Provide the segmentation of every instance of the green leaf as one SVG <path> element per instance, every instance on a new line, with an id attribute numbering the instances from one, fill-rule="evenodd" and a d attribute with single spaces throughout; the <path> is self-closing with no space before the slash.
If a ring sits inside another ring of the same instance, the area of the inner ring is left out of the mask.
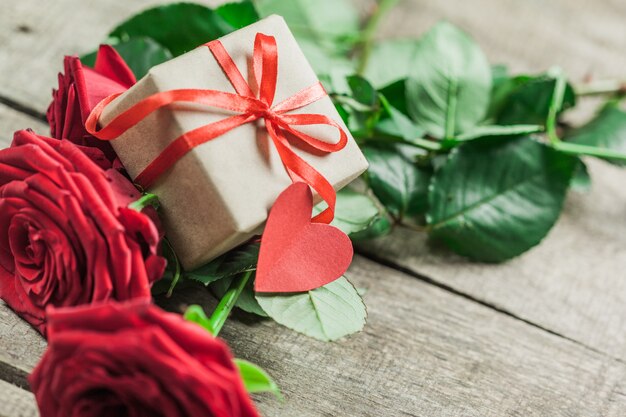
<path id="1" fill-rule="evenodd" d="M 258 242 L 252 242 L 241 246 L 219 257 L 205 265 L 193 271 L 184 273 L 185 278 L 192 279 L 210 287 L 211 291 L 219 298 L 222 298 L 231 285 L 233 279 L 242 273 L 256 270 L 260 245 Z M 235 306 L 247 312 L 265 317 L 268 316 L 258 304 L 254 296 L 254 279 L 249 279 L 241 294 L 237 300 Z"/>
<path id="2" fill-rule="evenodd" d="M 483 126 L 477 126 L 469 131 L 451 139 L 444 139 L 441 144 L 445 147 L 452 147 L 464 142 L 490 137 L 501 138 L 509 136 L 514 136 L 525 135 L 540 132 L 544 129 L 539 125 L 509 125 L 505 126 L 499 125 L 485 125 Z"/>
<path id="3" fill-rule="evenodd" d="M 431 174 L 428 170 L 420 168 L 412 161 L 402 154 L 393 146 L 387 146 L 370 144 L 361 148 L 370 165 L 367 174 L 367 181 L 373 192 L 380 201 L 394 217 L 400 219 L 404 217 L 415 217 L 426 212 L 427 204 L 427 192 Z"/>
<path id="4" fill-rule="evenodd" d="M 415 52 L 409 79 L 406 85 L 407 105 L 411 117 L 431 135 L 438 138 L 450 137 L 469 130 L 484 118 L 488 107 L 491 89 L 491 70 L 484 55 L 477 45 L 464 33 L 449 23 L 444 22 L 437 25 L 423 36 L 419 41 Z"/>
<path id="5" fill-rule="evenodd" d="M 364 78 L 360 76 L 356 75 L 351 76 L 347 77 L 347 81 L 352 94 L 352 97 L 359 102 L 365 105 L 370 106 L 375 106 L 378 102 L 378 93 L 368 81 Z"/>
<path id="6" fill-rule="evenodd" d="M 207 285 L 213 282 L 249 271 L 256 269 L 258 258 L 260 244 L 257 242 L 243 245 L 219 257 L 205 265 L 192 271 L 184 273 L 185 278 L 193 279 Z"/>
<path id="7" fill-rule="evenodd" d="M 274 14 L 283 16 L 313 68 L 326 88 L 330 91 L 336 91 L 331 78 L 344 77 L 355 72 L 355 66 L 346 56 L 357 40 L 359 32 L 359 21 L 358 14 L 351 1 L 347 0 L 318 0 L 314 1 L 306 0 L 257 0 L 256 5 L 261 16 L 265 17 Z"/>
<path id="8" fill-rule="evenodd" d="M 495 114 L 497 123 L 501 125 L 524 124 L 528 124 L 545 125 L 555 87 L 555 78 L 547 76 L 542 76 L 531 78 L 523 75 L 512 80 L 507 91 L 508 95 L 500 98 L 501 102 L 499 106 L 500 110 Z M 566 86 L 562 111 L 574 106 L 576 98 L 572 88 L 569 84 Z"/>
<path id="9" fill-rule="evenodd" d="M 382 88 L 400 80 L 404 81 L 409 75 L 413 66 L 414 55 L 416 51 L 418 43 L 413 39 L 402 39 L 400 40 L 387 40 L 375 44 L 372 50 L 364 75 L 376 88 Z"/>
<path id="10" fill-rule="evenodd" d="M 255 297 L 254 284 L 254 278 L 249 279 L 238 298 L 235 304 L 236 307 L 242 309 L 243 311 L 263 317 L 267 317 L 267 314 L 258 303 Z M 231 275 L 210 283 L 210 288 L 217 298 L 222 298 L 231 285 L 232 281 L 237 275 Z"/>
<path id="11" fill-rule="evenodd" d="M 269 294 L 257 293 L 256 298 L 265 312 L 277 322 L 291 329 L 322 341 L 333 341 L 362 330 L 365 324 L 367 314 L 365 306 L 360 296 L 355 288 L 344 276 L 324 286 L 307 292 L 284 294 Z"/>
<path id="12" fill-rule="evenodd" d="M 361 231 L 350 234 L 350 238 L 354 241 L 359 241 L 364 240 L 371 239 L 383 236 L 389 233 L 392 229 L 392 225 L 389 218 L 385 216 L 380 216 L 375 218 L 373 222 L 369 226 L 369 227 Z"/>
<path id="13" fill-rule="evenodd" d="M 280 0 L 259 0 L 255 3 L 262 18 L 276 13 L 283 17 L 298 40 L 304 39 L 317 44 L 325 50 L 346 52 L 356 40 L 359 30 L 359 20 L 357 11 L 349 0 L 292 0 L 288 1 Z"/>
<path id="14" fill-rule="evenodd" d="M 375 127 L 376 131 L 383 134 L 401 138 L 405 140 L 410 141 L 416 138 L 421 138 L 425 135 L 425 131 L 415 123 L 401 111 L 392 106 L 385 96 L 382 94 L 378 97 L 388 117 L 379 120 Z"/>
<path id="15" fill-rule="evenodd" d="M 491 65 L 492 84 L 492 88 L 496 88 L 509 79 L 510 79 L 509 70 L 507 66 L 501 64 Z"/>
<path id="16" fill-rule="evenodd" d="M 587 124 L 575 130 L 568 135 L 565 140 L 574 143 L 608 149 L 626 154 L 626 112 L 620 109 L 616 103 L 610 103 L 604 106 L 598 114 Z M 618 165 L 626 165 L 626 161 L 606 159 L 608 161 Z"/>
<path id="17" fill-rule="evenodd" d="M 375 132 L 379 134 L 403 139 L 409 142 L 417 138 L 423 138 L 425 131 L 400 112 L 392 107 L 389 112 L 391 116 L 378 121 L 375 126 Z"/>
<path id="18" fill-rule="evenodd" d="M 112 45 L 131 69 L 137 79 L 141 78 L 147 73 L 149 69 L 172 58 L 171 52 L 150 38 L 142 37 L 138 37 Z M 95 51 L 80 58 L 82 63 L 88 66 L 94 67 L 97 51 Z"/>
<path id="19" fill-rule="evenodd" d="M 248 361 L 240 359 L 233 359 L 238 368 L 246 390 L 250 393 L 272 392 L 277 398 L 282 399 L 279 387 L 271 377 L 260 367 Z"/>
<path id="20" fill-rule="evenodd" d="M 195 323 L 199 325 L 205 329 L 213 335 L 216 334 L 211 324 L 209 319 L 206 315 L 202 307 L 198 305 L 190 305 L 186 310 L 184 314 L 184 319 L 191 322 Z"/>
<path id="21" fill-rule="evenodd" d="M 178 258 L 167 238 L 163 238 L 161 243 L 162 255 L 166 260 L 167 262 L 166 268 L 162 277 L 152 285 L 151 290 L 152 295 L 157 295 L 166 294 L 166 298 L 171 296 L 175 288 L 188 283 L 180 279 L 182 269 Z"/>
<path id="22" fill-rule="evenodd" d="M 174 56 L 178 56 L 203 44 L 227 34 L 238 28 L 241 21 L 235 19 L 235 6 L 231 5 L 227 9 L 223 9 L 221 14 L 207 7 L 198 4 L 188 3 L 177 3 L 154 7 L 132 17 L 118 26 L 110 33 L 111 37 L 124 41 L 134 38 L 141 37 L 150 38 L 170 51 Z M 249 1 L 245 1 L 241 7 L 245 16 L 249 16 Z"/>
<path id="23" fill-rule="evenodd" d="M 171 277 L 170 284 L 167 293 L 167 297 L 171 297 L 175 288 L 179 285 L 182 274 L 182 268 L 180 262 L 176 253 L 170 243 L 166 236 L 162 241 L 163 243 L 163 253 L 167 261 L 166 276 Z"/>
<path id="24" fill-rule="evenodd" d="M 375 226 L 377 229 L 371 233 L 376 234 L 386 233 L 384 223 L 380 225 L 380 220 L 384 217 L 372 199 L 365 195 L 350 189 L 344 188 L 337 193 L 337 197 L 335 213 L 335 218 L 331 224 L 340 229 L 352 238 L 360 233 L 364 233 L 369 229 Z M 314 214 L 321 212 L 326 205 L 320 204 L 314 207 Z"/>
<path id="25" fill-rule="evenodd" d="M 582 160 L 580 160 L 578 165 L 573 176 L 572 180 L 570 184 L 571 189 L 575 191 L 580 193 L 584 193 L 590 190 L 592 183 L 591 177 L 586 166 Z"/>
<path id="26" fill-rule="evenodd" d="M 409 111 L 407 106 L 406 85 L 406 79 L 402 79 L 386 86 L 378 91 L 383 96 L 384 96 L 388 104 L 402 113 L 407 116 L 409 116 Z"/>
<path id="27" fill-rule="evenodd" d="M 225 20 L 232 28 L 236 30 L 257 22 L 260 18 L 258 13 L 252 1 L 248 0 L 243 1 L 227 3 L 220 6 L 214 11 Z"/>
<path id="28" fill-rule="evenodd" d="M 349 89 L 349 95 L 338 95 L 334 97 L 336 104 L 340 106 L 347 117 L 347 124 L 350 131 L 355 137 L 359 138 L 370 137 L 381 115 L 382 111 L 379 100 L 379 95 L 367 80 L 357 75 L 347 77 L 347 81 Z"/>
<path id="29" fill-rule="evenodd" d="M 495 120 L 495 116 L 501 111 L 510 94 L 521 85 L 532 79 L 533 77 L 525 75 L 511 77 L 506 66 L 497 65 L 492 67 L 492 89 L 489 107 L 486 118 Z"/>
<path id="30" fill-rule="evenodd" d="M 523 135 L 517 139 L 503 138 L 497 141 L 478 141 L 463 145 L 452 151 L 446 164 L 435 172 L 429 194 L 429 208 L 427 219 L 433 237 L 442 240 L 457 253 L 482 261 L 497 262 L 507 260 L 524 252 L 539 243 L 546 235 L 559 217 L 567 189 L 579 159 L 558 152 Z"/>
<path id="31" fill-rule="evenodd" d="M 326 89 L 331 92 L 345 93 L 347 88 L 346 77 L 355 73 L 355 64 L 347 58 L 345 54 L 341 51 L 325 49 L 319 44 L 308 38 L 298 38 L 298 43 L 304 54 L 315 72 Z"/>

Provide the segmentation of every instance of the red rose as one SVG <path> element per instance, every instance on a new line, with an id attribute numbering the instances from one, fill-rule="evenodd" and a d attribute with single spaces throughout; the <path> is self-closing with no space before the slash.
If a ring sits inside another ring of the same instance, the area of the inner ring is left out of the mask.
<path id="1" fill-rule="evenodd" d="M 49 341 L 48 349 L 29 379 L 40 409 L 41 417 L 157 416 L 178 417 L 251 417 L 258 416 L 246 392 L 227 346 L 197 325 L 186 321 L 179 315 L 165 312 L 141 300 L 121 304 L 113 303 L 48 311 Z"/>
<path id="2" fill-rule="evenodd" d="M 53 91 L 53 100 L 47 111 L 47 118 L 50 125 L 52 137 L 58 139 L 67 139 L 77 144 L 100 148 L 111 161 L 115 158 L 115 154 L 109 143 L 99 140 L 86 132 L 84 125 L 89 114 L 99 101 L 111 94 L 125 91 L 136 82 L 135 76 L 118 53 L 111 46 L 102 45 L 98 52 L 94 68 L 83 66 L 79 58 L 75 56 L 66 56 L 64 62 L 64 73 L 59 75 L 59 89 Z"/>
<path id="3" fill-rule="evenodd" d="M 11 147 L 0 151 L 0 298 L 45 335 L 45 306 L 72 306 L 113 299 L 124 300 L 140 297 L 150 298 L 150 285 L 164 273 L 165 259 L 157 255 L 160 236 L 158 228 L 148 215 L 127 208 L 128 204 L 138 198 L 139 194 L 129 180 L 113 169 L 98 149 L 89 148 L 82 150 L 71 142 L 40 137 L 29 131 L 18 131 Z"/>

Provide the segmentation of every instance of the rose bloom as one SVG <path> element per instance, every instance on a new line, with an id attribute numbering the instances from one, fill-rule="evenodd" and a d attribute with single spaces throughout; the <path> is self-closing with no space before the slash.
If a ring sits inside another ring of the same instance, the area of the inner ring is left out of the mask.
<path id="1" fill-rule="evenodd" d="M 258 416 L 247 393 L 227 346 L 198 325 L 186 321 L 179 315 L 165 312 L 141 299 L 124 303 L 110 303 L 81 307 L 48 310 L 49 342 L 48 349 L 29 379 L 40 409 L 41 417 L 157 416 L 178 417 L 251 417 Z"/>
<path id="2" fill-rule="evenodd" d="M 166 261 L 158 253 L 161 234 L 155 222 L 156 214 L 152 208 L 140 212 L 126 207 L 141 196 L 131 182 L 111 167 L 111 163 L 96 148 L 82 148 L 67 141 L 41 137 L 30 131 L 17 131 L 11 148 L 0 150 L 0 297 L 14 310 L 44 335 L 46 331 L 45 306 L 72 306 L 108 300 L 125 300 L 140 297 L 149 299 L 151 283 L 163 276 Z"/>
<path id="3" fill-rule="evenodd" d="M 66 56 L 64 62 L 64 73 L 59 74 L 58 89 L 53 91 L 53 99 L 47 111 L 47 118 L 50 125 L 52 137 L 58 139 L 67 139 L 79 145 L 97 147 L 101 149 L 110 160 L 115 159 L 115 153 L 108 142 L 101 141 L 89 134 L 85 129 L 85 122 L 90 112 L 99 102 L 110 94 L 123 92 L 136 82 L 135 77 L 120 55 L 111 46 L 102 45 L 98 52 L 94 68 L 85 67 L 77 56 Z"/>

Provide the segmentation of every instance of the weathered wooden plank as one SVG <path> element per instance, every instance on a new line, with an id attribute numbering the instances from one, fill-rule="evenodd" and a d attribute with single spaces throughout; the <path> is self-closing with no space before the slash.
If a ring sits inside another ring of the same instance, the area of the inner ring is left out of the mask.
<path id="1" fill-rule="evenodd" d="M 605 407 L 599 414 L 600 416 L 615 417 L 624 417 L 624 403 L 626 396 L 626 382 L 622 380 L 622 382 L 614 387 L 607 403 Z"/>
<path id="2" fill-rule="evenodd" d="M 268 415 L 487 415 L 622 415 L 626 404 L 623 365 L 563 339 L 532 328 L 516 320 L 360 259 L 353 267 L 357 285 L 369 288 L 370 323 L 365 333 L 337 344 L 320 344 L 269 322 L 232 322 L 223 332 L 238 355 L 259 362 L 275 375 L 287 393 L 288 401 L 282 406 L 262 396 L 260 408 Z M 615 46 L 623 37 L 620 24 L 622 6 L 615 0 L 599 4 L 580 0 L 567 2 L 560 0 L 547 5 L 537 2 L 525 2 L 532 14 L 512 0 L 463 4 L 439 2 L 405 2 L 386 29 L 410 35 L 426 29 L 440 15 L 470 30 L 487 49 L 492 60 L 509 62 L 516 70 L 541 69 L 556 61 L 578 77 L 584 74 L 580 61 L 600 75 L 618 75 L 623 67 L 623 55 L 600 56 L 596 51 L 617 50 Z M 151 2 L 58 1 L 43 7 L 33 0 L 15 2 L 0 18 L 0 72 L 12 75 L 0 81 L 0 93 L 44 111 L 63 53 L 81 53 L 93 47 L 119 18 Z M 556 276 L 546 285 L 539 280 L 528 281 L 529 285 L 545 285 L 526 295 L 527 285 L 510 286 L 510 279 L 498 284 L 499 272 L 486 279 L 478 271 L 473 286 L 477 299 L 492 302 L 486 295 L 515 292 L 549 313 L 550 322 L 535 321 L 558 332 L 564 325 L 569 333 L 590 314 L 597 326 L 605 330 L 602 314 L 608 316 L 616 333 L 620 333 L 621 310 L 615 308 L 620 299 L 609 301 L 609 308 L 592 300 L 608 292 L 602 281 L 579 278 L 579 289 L 574 291 Z M 21 362 L 27 371 L 44 348 L 33 343 L 32 353 L 17 354 L 17 358 L 32 358 Z M 5 323 L 0 320 L 0 340 L 4 343 L 6 333 L 17 339 L 34 337 L 20 330 L 3 333 Z M 532 311 L 511 309 L 512 296 L 495 304 L 525 318 Z M 178 296 L 172 303 L 205 301 L 198 293 Z M 623 253 L 596 248 L 603 261 L 611 254 L 616 258 Z M 586 222 L 587 234 L 596 233 L 595 215 Z M 463 268 L 483 268 L 451 258 Z M 565 33 L 570 43 L 556 44 L 561 32 Z M 590 305 L 570 314 L 582 299 Z M 6 326 L 25 326 L 23 322 L 11 319 Z M 24 68 L 36 68 L 43 72 L 36 77 Z M 483 293 L 482 280 L 493 282 Z M 18 28 L 23 25 L 36 29 L 32 33 Z M 612 200 L 609 207 L 616 212 L 620 207 Z M 530 268 L 521 257 L 518 268 Z M 0 351 L 10 354 L 14 342 Z M 588 323 L 580 332 L 595 331 Z M 624 287 L 611 287 L 610 292 L 619 293 Z M 570 211 L 582 211 L 576 201 Z M 543 265 L 555 256 L 540 259 Z M 605 333 L 593 339 L 601 342 Z M 533 273 L 550 270 L 545 266 Z M 517 275 L 517 268 L 506 273 Z"/>
<path id="3" fill-rule="evenodd" d="M 626 171 L 595 161 L 589 161 L 594 181 L 593 190 L 587 195 L 571 194 L 567 202 L 564 215 L 555 229 L 539 248 L 507 264 L 496 266 L 472 263 L 454 256 L 444 249 L 429 246 L 424 236 L 401 228 L 391 237 L 364 247 L 365 251 L 376 257 L 401 266 L 484 302 L 621 358 L 626 358 L 626 287 L 623 270 L 626 259 L 625 217 L 623 208 L 626 201 Z M 466 29 L 485 50 L 491 62 L 508 63 L 513 71 L 540 71 L 559 64 L 577 81 L 590 74 L 598 78 L 625 78 L 626 55 L 622 53 L 626 30 L 622 22 L 626 14 L 626 3 L 613 0 L 600 3 L 584 0 L 567 0 L 518 2 L 514 0 L 469 2 L 426 1 L 402 1 L 383 27 L 383 36 L 413 36 L 426 30 L 440 19 L 446 19 Z M 576 124 L 589 114 L 590 107 L 584 102 L 582 108 L 567 117 Z"/>
<path id="4" fill-rule="evenodd" d="M 492 416 L 587 416 L 615 414 L 626 407 L 623 385 L 626 375 L 624 364 L 572 342 L 537 329 L 485 307 L 357 256 L 350 274 L 356 286 L 365 288 L 370 320 L 364 332 L 337 343 L 322 343 L 290 331 L 269 320 L 259 320 L 240 314 L 228 322 L 222 333 L 237 356 L 259 363 L 277 379 L 287 398 L 283 404 L 267 396 L 256 396 L 260 409 L 266 416 L 379 416 L 383 415 Z M 40 338 L 23 322 L 14 317 L 0 321 L 1 351 L 26 368 L 31 367 L 45 348 Z M 168 308 L 181 311 L 183 304 L 199 303 L 210 310 L 216 303 L 204 290 L 189 289 L 179 293 L 169 300 L 158 300 Z M 5 306 L 0 306 L 7 317 L 12 315 Z"/>
<path id="5" fill-rule="evenodd" d="M 425 31 L 440 20 L 447 20 L 463 28 L 475 38 L 485 51 L 490 62 L 508 64 L 513 71 L 543 71 L 554 65 L 562 66 L 575 80 L 580 80 L 590 73 L 602 78 L 609 77 L 625 78 L 626 56 L 622 53 L 626 36 L 626 28 L 623 23 L 626 13 L 626 3 L 619 0 L 608 0 L 600 2 L 589 0 L 560 0 L 544 1 L 490 0 L 472 1 L 402 0 L 382 26 L 381 37 L 412 37 Z"/>
<path id="6" fill-rule="evenodd" d="M 620 75 L 623 70 L 626 57 L 620 51 L 624 30 L 621 17 L 626 13 L 624 4 L 616 1 L 604 2 L 601 7 L 587 0 L 519 3 L 514 0 L 498 1 L 484 0 L 480 3 L 438 2 L 430 0 L 421 2 L 411 1 L 401 2 L 398 9 L 391 13 L 389 21 L 383 28 L 383 35 L 413 36 L 425 30 L 439 19 L 446 18 L 463 27 L 475 36 L 493 62 L 508 62 L 515 71 L 537 71 L 559 63 L 577 79 L 590 71 L 600 76 Z M 49 100 L 49 91 L 54 82 L 54 72 L 49 68 L 60 68 L 60 56 L 65 53 L 81 52 L 91 48 L 121 16 L 145 6 L 144 2 L 125 3 L 84 1 L 76 4 L 70 0 L 64 0 L 42 9 L 30 1 L 19 2 L 10 12 L 0 16 L 0 40 L 6 40 L 7 47 L 0 50 L 0 57 L 5 53 L 7 59 L 0 59 L 0 66 L 32 67 L 32 57 L 39 54 L 37 68 L 44 68 L 40 77 L 30 77 L 27 71 L 9 71 L 13 75 L 0 81 L 0 94 L 24 98 L 42 112 Z M 472 286 L 476 297 L 512 311 L 518 311 L 516 304 L 529 304 L 539 319 L 545 315 L 533 307 L 540 303 L 551 312 L 550 320 L 537 323 L 574 336 L 592 330 L 596 333 L 604 333 L 618 339 L 608 351 L 619 350 L 622 345 L 624 332 L 613 332 L 624 326 L 620 315 L 610 317 L 611 324 L 604 325 L 605 311 L 614 312 L 620 310 L 591 308 L 585 311 L 586 299 L 604 300 L 601 291 L 612 286 L 612 282 L 598 288 L 598 284 L 580 279 L 576 287 L 583 300 L 577 299 L 571 309 L 571 279 L 560 273 L 558 264 L 551 268 L 552 278 L 536 291 L 524 285 L 515 286 L 517 294 L 510 307 L 508 298 L 482 294 L 480 282 Z M 508 275 L 536 274 L 530 260 L 522 258 L 509 265 Z M 579 318 L 596 317 L 582 327 L 570 320 L 574 316 L 562 313 L 556 306 L 564 306 L 568 311 L 577 310 Z M 491 293 L 508 294 L 512 290 L 495 277 L 492 281 Z M 595 262 L 594 274 L 602 276 L 612 275 L 611 268 L 604 262 Z M 67 26 L 64 19 L 42 18 L 42 12 L 47 16 L 64 16 L 69 10 L 78 24 Z M 35 28 L 33 33 L 10 32 L 21 25 Z M 46 45 L 40 45 L 41 33 L 54 34 Z M 596 341 L 595 345 L 603 345 L 602 334 L 589 336 Z M 569 210 L 576 211 L 576 199 Z M 609 305 L 619 305 L 619 298 Z M 27 83 L 18 77 L 29 78 Z M 592 227 L 588 232 L 593 235 L 595 231 Z M 470 268 L 483 268 L 472 264 Z M 566 230 L 563 237 L 569 240 Z M 619 260 L 613 257 L 613 264 Z M 596 251 L 603 252 L 599 246 Z"/>
<path id="7" fill-rule="evenodd" d="M 591 416 L 610 406 L 615 410 L 626 407 L 623 397 L 615 393 L 625 376 L 624 365 L 564 339 L 547 333 L 460 297 L 410 278 L 357 256 L 350 275 L 357 286 L 368 289 L 365 298 L 368 305 L 369 319 L 365 332 L 338 343 L 324 344 L 287 331 L 271 321 L 256 321 L 240 314 L 241 321 L 232 321 L 222 330 L 237 356 L 257 362 L 273 374 L 286 393 L 287 400 L 283 405 L 265 396 L 258 397 L 259 407 L 267 416 L 379 416 L 383 415 L 432 416 Z M 169 306 L 191 303 L 207 304 L 204 295 L 196 291 L 187 291 L 170 299 Z"/>
<path id="8" fill-rule="evenodd" d="M 46 347 L 46 343 L 39 333 L 18 317 L 12 312 L 4 302 L 0 301 L 0 380 L 4 380 L 14 384 L 23 388 L 28 388 L 28 384 L 26 380 L 27 376 L 38 362 Z"/>
<path id="9" fill-rule="evenodd" d="M 570 193 L 562 217 L 547 238 L 537 247 L 518 258 L 500 265 L 490 265 L 475 263 L 454 255 L 444 248 L 430 243 L 424 234 L 400 228 L 391 236 L 364 244 L 361 250 L 376 257 L 411 270 L 430 279 L 527 320 L 620 358 L 626 359 L 626 281 L 623 276 L 626 259 L 626 187 L 626 170 L 592 159 L 588 164 L 593 180 L 593 187 L 588 194 Z"/>
<path id="10" fill-rule="evenodd" d="M 0 380 L 0 417 L 35 417 L 39 416 L 33 394 L 4 381 Z"/>
<path id="11" fill-rule="evenodd" d="M 22 129 L 31 128 L 36 132 L 42 134 L 48 134 L 48 125 L 39 120 L 19 112 L 3 104 L 0 104 L 0 149 L 9 146 L 12 140 L 13 132 Z"/>
<path id="12" fill-rule="evenodd" d="M 441 19 L 449 20 L 470 32 L 484 48 L 491 61 L 509 64 L 515 71 L 542 71 L 553 65 L 561 65 L 577 80 L 590 73 L 603 77 L 624 77 L 622 68 L 626 67 L 626 57 L 618 52 L 626 31 L 622 24 L 626 9 L 625 3 L 614 0 L 603 2 L 601 6 L 589 0 L 557 0 L 549 3 L 536 1 L 530 2 L 483 0 L 479 2 L 451 2 L 404 0 L 391 14 L 380 32 L 383 37 L 411 37 L 423 32 Z M 81 54 L 93 49 L 121 18 L 158 2 L 154 0 L 136 0 L 132 2 L 102 2 L 95 0 L 73 1 L 69 0 L 57 1 L 43 8 L 36 0 L 24 0 L 7 7 L 0 18 L 0 71 L 11 76 L 0 80 L 0 94 L 43 111 L 49 99 L 49 90 L 56 82 L 56 71 L 62 68 L 61 57 L 65 54 Z M 36 78 L 23 69 L 32 66 L 35 61 L 39 72 Z M 202 1 L 213 6 L 220 0 Z M 354 0 L 358 4 L 372 3 L 366 0 Z M 74 24 L 67 24 L 69 18 Z"/>
<path id="13" fill-rule="evenodd" d="M 50 99 L 50 92 L 57 82 L 57 72 L 63 68 L 63 55 L 78 55 L 93 51 L 105 39 L 108 32 L 123 19 L 147 7 L 164 3 L 157 0 L 112 1 L 90 0 L 56 0 L 43 6 L 39 0 L 20 0 L 3 7 L 0 17 L 0 74 L 4 75 L 0 81 L 0 95 L 29 106 L 43 113 Z M 224 1 L 204 0 L 198 3 L 213 5 Z"/>

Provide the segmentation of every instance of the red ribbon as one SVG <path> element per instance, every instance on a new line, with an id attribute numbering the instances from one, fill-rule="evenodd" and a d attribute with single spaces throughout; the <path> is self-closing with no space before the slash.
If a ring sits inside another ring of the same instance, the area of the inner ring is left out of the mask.
<path id="1" fill-rule="evenodd" d="M 303 181 L 313 188 L 327 203 L 328 208 L 313 218 L 315 222 L 330 223 L 334 216 L 336 194 L 332 185 L 316 170 L 294 152 L 286 136 L 286 131 L 316 149 L 325 152 L 335 152 L 344 148 L 347 143 L 347 135 L 335 121 L 322 114 L 286 114 L 292 111 L 306 106 L 324 97 L 327 93 L 319 82 L 277 104 L 273 104 L 277 84 L 278 66 L 278 54 L 276 41 L 274 37 L 258 33 L 255 39 L 253 57 L 254 76 L 259 86 L 259 98 L 255 96 L 252 90 L 219 40 L 212 41 L 206 44 L 235 90 L 236 94 L 216 90 L 180 89 L 157 93 L 142 100 L 98 130 L 98 120 L 104 108 L 120 94 L 114 94 L 104 99 L 92 110 L 86 122 L 86 131 L 102 140 L 113 140 L 134 126 L 155 110 L 175 102 L 189 102 L 233 111 L 239 114 L 200 127 L 185 133 L 174 140 L 136 177 L 135 182 L 144 188 L 148 188 L 190 150 L 244 124 L 263 118 L 267 130 L 292 181 Z M 337 129 L 341 138 L 336 144 L 328 143 L 294 129 L 297 125 L 327 125 Z"/>

